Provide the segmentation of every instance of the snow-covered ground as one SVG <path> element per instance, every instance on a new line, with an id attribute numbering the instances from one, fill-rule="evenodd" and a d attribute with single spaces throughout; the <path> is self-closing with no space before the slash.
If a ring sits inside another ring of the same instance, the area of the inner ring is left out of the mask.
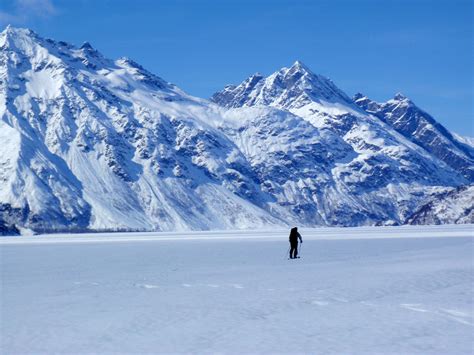
<path id="1" fill-rule="evenodd" d="M 325 229 L 301 230 L 304 240 L 301 260 L 288 260 L 286 256 L 288 231 L 237 232 L 151 233 L 0 238 L 1 289 L 0 294 L 0 353 L 139 353 L 180 352 L 203 353 L 217 352 L 232 353 L 305 353 L 370 354 L 374 353 L 467 354 L 473 352 L 474 225 L 457 226 Z"/>

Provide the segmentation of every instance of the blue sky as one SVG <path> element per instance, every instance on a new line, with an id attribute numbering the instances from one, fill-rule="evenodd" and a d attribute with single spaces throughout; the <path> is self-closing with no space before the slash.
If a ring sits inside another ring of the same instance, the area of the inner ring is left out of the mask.
<path id="1" fill-rule="evenodd" d="M 3 28 L 8 22 L 18 26 L 31 28 L 43 36 L 80 45 L 87 40 L 105 55 L 112 58 L 128 55 L 151 71 L 194 95 L 208 97 L 228 83 L 238 83 L 257 71 L 268 74 L 299 59 L 317 73 L 330 77 L 336 84 L 350 95 L 359 91 L 378 101 L 385 101 L 399 91 L 404 93 L 448 128 L 461 134 L 474 136 L 474 97 L 473 0 L 327 0 L 322 1 L 288 0 L 204 0 L 200 1 L 170 0 L 0 0 L 0 24 Z"/>

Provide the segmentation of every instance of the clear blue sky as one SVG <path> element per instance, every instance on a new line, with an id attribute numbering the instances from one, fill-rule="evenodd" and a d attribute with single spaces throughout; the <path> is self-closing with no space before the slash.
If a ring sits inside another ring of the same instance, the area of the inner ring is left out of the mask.
<path id="1" fill-rule="evenodd" d="M 448 128 L 461 134 L 474 136 L 474 97 L 473 0 L 329 0 L 325 1 L 307 0 L 206 0 L 198 1 L 168 0 L 0 0 L 0 23 L 3 28 L 7 23 L 31 28 L 43 36 L 80 45 L 87 40 L 105 55 L 112 58 L 129 56 L 151 71 L 194 95 L 208 97 L 228 83 L 238 83 L 254 72 L 270 73 L 299 59 L 315 72 L 329 77 L 350 96 L 359 91 L 378 101 L 385 101 L 399 91 L 404 93 Z"/>

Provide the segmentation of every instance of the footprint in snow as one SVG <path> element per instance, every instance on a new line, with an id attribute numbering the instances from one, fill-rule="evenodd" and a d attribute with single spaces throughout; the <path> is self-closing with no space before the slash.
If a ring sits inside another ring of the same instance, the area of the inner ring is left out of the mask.
<path id="1" fill-rule="evenodd" d="M 240 284 L 231 284 L 232 287 L 236 289 L 243 289 L 244 287 Z"/>
<path id="2" fill-rule="evenodd" d="M 188 288 L 193 286 L 191 284 L 183 283 L 182 286 L 184 287 L 188 287 Z"/>

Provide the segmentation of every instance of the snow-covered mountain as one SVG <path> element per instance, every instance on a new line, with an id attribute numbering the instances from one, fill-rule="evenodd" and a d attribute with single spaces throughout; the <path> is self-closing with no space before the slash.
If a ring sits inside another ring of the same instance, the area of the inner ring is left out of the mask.
<path id="1" fill-rule="evenodd" d="M 469 182 L 456 170 L 422 147 L 408 139 L 384 121 L 360 108 L 328 79 L 315 74 L 299 61 L 289 68 L 284 68 L 265 78 L 257 73 L 236 86 L 228 86 L 213 96 L 211 100 L 233 112 L 239 107 L 246 112 L 250 108 L 271 107 L 301 119 L 315 131 L 309 135 L 318 142 L 318 146 L 314 145 L 310 152 L 318 152 L 321 157 L 318 162 L 309 160 L 307 139 L 303 139 L 304 147 L 300 152 L 303 161 L 308 162 L 311 167 L 302 169 L 297 165 L 292 168 L 290 176 L 278 185 L 279 188 L 294 183 L 293 191 L 304 191 L 297 199 L 297 203 L 311 208 L 308 215 L 321 217 L 317 222 L 323 224 L 338 224 L 347 225 L 368 223 L 400 223 L 421 203 L 429 198 L 430 194 L 445 190 L 446 186 L 458 186 Z M 265 159 L 265 169 L 272 163 L 278 166 L 285 166 L 285 162 L 294 161 L 285 157 L 281 160 Z M 250 137 L 280 135 L 272 133 L 276 130 L 267 129 L 249 133 Z M 245 127 L 258 123 L 251 115 L 238 121 Z M 301 134 L 291 135 L 292 140 L 301 139 Z M 238 128 L 239 136 L 247 132 L 242 128 Z M 238 145 L 243 139 L 233 139 Z M 259 149 L 256 155 L 261 156 L 263 150 Z"/>
<path id="2" fill-rule="evenodd" d="M 294 224 L 309 226 L 322 225 L 400 224 L 433 195 L 463 185 L 468 181 L 461 170 L 447 164 L 421 146 L 406 138 L 386 122 L 362 109 L 328 79 L 314 74 L 299 62 L 266 78 L 256 74 L 237 87 L 228 87 L 213 97 L 214 103 L 191 96 L 127 58 L 111 60 L 104 57 L 87 42 L 79 48 L 66 43 L 42 38 L 30 30 L 7 27 L 0 35 L 0 229 L 7 233 L 27 228 L 36 231 L 127 230 L 187 230 L 245 228 Z"/>
<path id="3" fill-rule="evenodd" d="M 392 99 L 384 103 L 378 103 L 359 93 L 354 96 L 354 102 L 359 106 L 368 112 L 378 117 L 414 143 L 419 145 L 438 158 L 450 166 L 459 171 L 472 183 L 474 180 L 474 148 L 472 144 L 458 136 L 454 135 L 439 123 L 435 119 L 415 105 L 410 99 L 399 93 Z"/>
<path id="4" fill-rule="evenodd" d="M 274 73 L 267 78 L 258 73 L 251 76 L 247 79 L 237 86 L 231 85 L 225 87 L 224 90 L 213 95 L 211 100 L 223 106 L 232 107 L 270 106 L 287 109 L 287 110 L 304 107 L 309 104 L 315 105 L 320 104 L 322 110 L 329 112 L 338 113 L 338 106 L 346 113 L 348 104 L 351 100 L 346 94 L 336 87 L 332 81 L 320 75 L 313 74 L 301 61 L 297 61 L 289 68 L 284 68 Z"/>
<path id="5" fill-rule="evenodd" d="M 264 200 L 252 168 L 236 146 L 207 122 L 209 107 L 208 102 L 190 96 L 127 59 L 111 60 L 104 57 L 87 43 L 78 48 L 65 43 L 42 38 L 31 31 L 9 27 L 0 35 L 0 140 L 2 144 L 0 178 L 3 182 L 0 191 L 2 218 L 9 224 L 40 230 L 80 230 L 84 229 L 107 230 L 162 230 L 246 228 L 283 223 L 257 205 Z"/>
<path id="6" fill-rule="evenodd" d="M 425 225 L 426 224 L 473 223 L 474 219 L 474 185 L 469 186 L 463 186 L 455 188 L 450 191 L 436 195 L 428 202 L 417 209 L 406 221 L 407 224 Z"/>

